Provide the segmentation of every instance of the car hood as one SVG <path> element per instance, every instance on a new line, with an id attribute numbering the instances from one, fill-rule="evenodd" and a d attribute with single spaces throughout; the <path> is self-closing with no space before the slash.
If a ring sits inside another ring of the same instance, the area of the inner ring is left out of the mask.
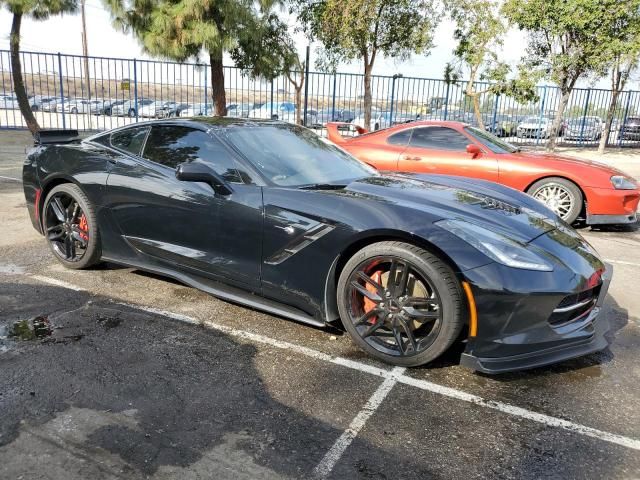
<path id="1" fill-rule="evenodd" d="M 351 183 L 344 189 L 348 192 L 363 197 L 425 212 L 436 221 L 443 219 L 461 219 L 483 225 L 524 242 L 529 242 L 541 235 L 561 227 L 566 228 L 566 224 L 540 203 L 520 192 L 494 183 L 469 178 L 438 175 L 401 174 L 387 174 L 358 180 Z"/>
<path id="2" fill-rule="evenodd" d="M 547 127 L 548 124 L 547 124 L 543 122 L 530 122 L 528 123 L 520 123 L 518 126 L 522 128 L 542 128 Z"/>

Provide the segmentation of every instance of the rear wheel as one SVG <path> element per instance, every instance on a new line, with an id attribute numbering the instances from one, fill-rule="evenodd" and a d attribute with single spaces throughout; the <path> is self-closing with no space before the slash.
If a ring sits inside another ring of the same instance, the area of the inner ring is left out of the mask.
<path id="1" fill-rule="evenodd" d="M 338 308 L 343 324 L 356 344 L 373 356 L 388 363 L 403 366 L 416 366 L 425 364 L 436 358 L 452 345 L 460 332 L 463 324 L 463 304 L 460 284 L 453 271 L 437 257 L 418 247 L 402 242 L 380 242 L 368 246 L 357 252 L 346 264 L 339 278 L 337 289 Z"/>
<path id="2" fill-rule="evenodd" d="M 570 181 L 559 177 L 550 177 L 535 182 L 527 191 L 527 193 L 544 204 L 569 224 L 575 222 L 582 209 L 583 203 L 583 196 L 577 185 Z"/>
<path id="3" fill-rule="evenodd" d="M 101 255 L 100 239 L 95 211 L 84 193 L 79 187 L 73 184 L 63 184 L 52 189 L 45 200 L 43 210 L 43 227 L 50 248 L 56 257 L 65 267 L 75 269 L 87 268 L 99 262 Z"/>

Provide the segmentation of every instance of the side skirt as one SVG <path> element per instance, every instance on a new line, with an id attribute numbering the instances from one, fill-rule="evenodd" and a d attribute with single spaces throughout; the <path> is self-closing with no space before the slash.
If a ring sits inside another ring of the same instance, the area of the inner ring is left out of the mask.
<path id="1" fill-rule="evenodd" d="M 124 261 L 103 256 L 101 260 L 133 268 L 171 278 L 197 289 L 201 290 L 223 300 L 290 319 L 320 328 L 324 328 L 326 324 L 293 307 L 276 302 L 244 290 L 210 280 L 200 280 L 188 275 L 164 268 L 139 264 L 128 261 Z"/>

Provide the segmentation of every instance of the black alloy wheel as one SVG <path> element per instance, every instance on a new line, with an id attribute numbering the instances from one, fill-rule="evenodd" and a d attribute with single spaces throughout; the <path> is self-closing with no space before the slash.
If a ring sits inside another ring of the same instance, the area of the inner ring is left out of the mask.
<path id="1" fill-rule="evenodd" d="M 449 267 L 433 255 L 417 247 L 399 242 L 383 242 L 366 247 L 356 254 L 345 266 L 340 278 L 338 288 L 340 314 L 345 327 L 357 344 L 376 357 L 389 363 L 406 366 L 417 366 L 431 361 L 447 349 L 459 334 L 462 323 L 462 303 L 459 282 Z"/>
<path id="2" fill-rule="evenodd" d="M 64 184 L 56 187 L 50 192 L 45 201 L 43 211 L 43 224 L 45 236 L 52 251 L 60 262 L 67 267 L 75 269 L 86 268 L 98 262 L 101 254 L 95 214 L 86 197 L 78 186 L 71 184 Z"/>

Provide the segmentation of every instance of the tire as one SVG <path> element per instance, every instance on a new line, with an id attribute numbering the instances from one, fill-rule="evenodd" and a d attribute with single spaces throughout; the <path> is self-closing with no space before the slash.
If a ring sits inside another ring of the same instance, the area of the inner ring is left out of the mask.
<path id="1" fill-rule="evenodd" d="M 73 107 L 70 112 L 70 113 L 75 114 L 79 113 L 78 112 L 77 108 Z"/>
<path id="2" fill-rule="evenodd" d="M 545 204 L 566 222 L 570 224 L 574 223 L 581 212 L 583 207 L 584 198 L 580 189 L 576 184 L 569 180 L 559 177 L 550 177 L 539 180 L 529 187 L 526 193 Z M 560 199 L 565 198 L 561 192 L 568 194 L 571 204 L 564 207 L 560 205 Z"/>
<path id="3" fill-rule="evenodd" d="M 414 245 L 397 241 L 385 241 L 366 246 L 351 257 L 345 265 L 338 280 L 336 297 L 341 320 L 354 342 L 371 356 L 390 364 L 408 367 L 423 365 L 437 358 L 451 346 L 457 338 L 465 322 L 464 315 L 465 308 L 460 283 L 451 268 L 436 256 Z M 404 273 L 406 266 L 410 267 L 407 274 L 404 288 L 394 289 L 402 281 L 390 283 L 393 271 L 398 273 L 392 276 L 397 280 L 405 277 Z M 369 290 L 369 294 L 384 299 L 380 304 L 362 294 L 362 288 Z M 384 292 L 372 286 L 364 277 L 372 281 L 375 276 L 379 282 L 378 287 L 384 287 Z M 370 265 L 375 269 L 382 269 L 387 265 L 389 269 L 383 273 L 379 270 L 368 278 Z M 415 341 L 411 342 L 406 327 L 410 330 Z M 418 317 L 428 317 L 429 319 L 418 320 Z M 398 266 L 393 270 L 393 261 Z M 354 281 L 360 286 L 354 288 Z M 367 307 L 369 301 L 374 307 Z M 374 330 L 368 337 L 368 330 Z M 396 330 L 400 331 L 398 341 Z M 417 297 L 423 301 L 416 302 Z M 381 308 L 384 303 L 389 306 Z M 424 307 L 417 308 L 418 303 Z"/>
<path id="4" fill-rule="evenodd" d="M 136 114 L 135 109 L 130 109 L 128 112 L 128 116 L 131 117 L 131 118 L 136 116 Z"/>
<path id="5" fill-rule="evenodd" d="M 101 254 L 101 244 L 95 209 L 84 193 L 77 185 L 68 183 L 56 186 L 48 194 L 43 204 L 42 215 L 43 228 L 50 248 L 55 257 L 67 268 L 74 269 L 84 269 L 95 265 L 100 262 Z M 77 223 L 72 219 L 68 222 L 72 230 L 78 237 L 73 248 L 74 252 L 82 251 L 82 255 L 75 258 L 68 258 L 62 250 L 66 245 L 65 240 L 55 239 L 60 236 L 57 232 L 64 231 L 66 227 L 54 228 L 53 225 L 61 222 L 61 218 L 56 214 L 56 210 L 52 203 L 68 207 L 62 211 L 68 221 L 75 201 L 80 209 L 76 216 Z M 81 229 L 83 213 L 86 220 L 86 229 Z M 80 245 L 86 236 L 85 246 L 81 248 Z M 65 199 L 70 199 L 70 203 L 65 205 Z M 60 200 L 62 204 L 56 202 Z"/>
<path id="6" fill-rule="evenodd" d="M 377 122 L 374 126 L 374 131 L 378 131 L 380 128 L 380 126 Z"/>

